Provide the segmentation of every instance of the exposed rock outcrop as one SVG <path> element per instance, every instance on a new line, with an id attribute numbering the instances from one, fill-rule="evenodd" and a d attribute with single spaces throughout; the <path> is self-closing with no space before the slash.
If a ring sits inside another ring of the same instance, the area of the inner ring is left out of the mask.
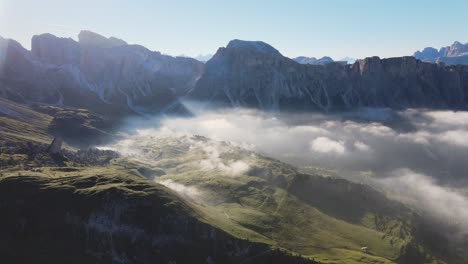
<path id="1" fill-rule="evenodd" d="M 60 136 L 58 136 L 54 138 L 47 150 L 50 154 L 56 154 L 60 153 L 62 147 L 63 141 L 62 137 Z"/>
<path id="2" fill-rule="evenodd" d="M 326 65 L 303 65 L 283 56 L 274 48 L 265 43 L 234 40 L 225 48 L 220 48 L 214 57 L 206 65 L 206 71 L 189 97 L 199 100 L 208 100 L 226 105 L 245 106 L 271 110 L 290 109 L 312 109 L 326 111 L 344 110 L 363 106 L 397 108 L 420 107 L 459 109 L 465 108 L 468 102 L 468 67 L 448 66 L 421 62 L 413 57 L 382 59 L 375 57 L 359 60 L 350 66 L 332 62 Z"/>

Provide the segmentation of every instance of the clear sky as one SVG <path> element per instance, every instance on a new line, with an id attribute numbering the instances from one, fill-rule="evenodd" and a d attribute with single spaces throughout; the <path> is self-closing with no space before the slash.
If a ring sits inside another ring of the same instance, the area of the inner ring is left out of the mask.
<path id="1" fill-rule="evenodd" d="M 150 49 L 173 55 L 193 55 L 215 53 L 218 47 L 225 46 L 230 39 L 261 40 L 272 45 L 285 55 L 291 57 L 302 55 L 320 57 L 326 55 L 339 59 L 346 56 L 359 58 L 376 55 L 383 57 L 410 55 L 416 50 L 429 46 L 439 47 L 448 45 L 455 41 L 468 42 L 468 0 L 433 1 L 429 0 L 232 0 L 228 1 L 218 0 L 79 0 L 72 1 L 64 0 L 0 0 L 0 36 L 15 39 L 29 49 L 32 35 L 48 32 L 58 36 L 75 38 L 81 29 L 87 29 L 108 36 L 116 36 L 131 43 L 144 45 Z"/>

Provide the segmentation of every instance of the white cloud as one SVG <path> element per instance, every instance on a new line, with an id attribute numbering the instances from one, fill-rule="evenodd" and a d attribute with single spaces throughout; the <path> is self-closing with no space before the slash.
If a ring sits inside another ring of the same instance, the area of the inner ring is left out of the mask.
<path id="1" fill-rule="evenodd" d="M 226 111 L 206 112 L 190 118 L 169 118 L 161 120 L 158 127 L 154 128 L 141 129 L 110 147 L 144 162 L 149 162 L 159 157 L 159 151 L 151 148 L 163 137 L 178 137 L 178 140 L 189 140 L 197 154 L 195 164 L 204 170 L 217 170 L 227 176 L 234 176 L 248 172 L 250 153 L 243 157 L 235 157 L 219 142 L 190 141 L 190 135 L 201 135 L 219 141 L 225 141 L 231 146 L 242 147 L 299 166 L 311 166 L 328 168 L 345 177 L 361 180 L 360 172 L 367 171 L 381 178 L 396 170 L 400 175 L 394 175 L 387 181 L 380 182 L 389 190 L 401 190 L 401 195 L 406 194 L 409 200 L 420 201 L 414 205 L 425 209 L 441 218 L 448 217 L 454 221 L 466 221 L 466 213 L 456 211 L 456 206 L 465 206 L 466 197 L 442 187 L 427 174 L 449 185 L 467 187 L 466 174 L 468 170 L 468 112 L 409 110 L 396 113 L 401 120 L 388 124 L 374 122 L 350 120 L 336 115 L 306 114 L 273 114 L 250 110 L 232 109 Z M 193 197 L 198 195 L 199 191 L 164 182 L 167 186 Z M 398 170 L 401 168 L 409 168 L 406 172 Z"/>
<path id="2" fill-rule="evenodd" d="M 360 141 L 357 141 L 354 143 L 354 147 L 358 150 L 364 152 L 366 152 L 371 150 L 371 147 L 368 145 Z"/>
<path id="3" fill-rule="evenodd" d="M 451 131 L 446 131 L 436 136 L 436 138 L 442 141 L 447 143 L 459 146 L 468 147 L 468 130 L 449 130 Z"/>
<path id="4" fill-rule="evenodd" d="M 468 234 L 468 198 L 447 188 L 442 187 L 432 178 L 426 175 L 414 172 L 408 169 L 400 169 L 393 172 L 393 176 L 379 181 L 385 188 L 389 192 L 402 198 L 420 210 L 437 218 L 442 221 L 449 221 L 451 224 L 460 226 L 462 232 Z"/>
<path id="5" fill-rule="evenodd" d="M 162 181 L 156 180 L 157 184 L 158 183 L 165 186 L 170 189 L 174 191 L 186 199 L 193 200 L 193 201 L 198 200 L 202 198 L 202 193 L 197 188 L 190 186 L 186 186 L 182 184 L 174 182 L 174 181 L 170 179 L 165 179 L 167 180 L 160 180 Z"/>
<path id="6" fill-rule="evenodd" d="M 431 123 L 436 125 L 445 124 L 443 125 L 461 126 L 468 127 L 468 112 L 464 112 L 444 111 L 429 111 L 425 113 L 424 114 L 424 115 L 433 119 Z"/>
<path id="7" fill-rule="evenodd" d="M 250 167 L 246 161 L 240 160 L 236 160 L 230 159 L 225 161 L 220 158 L 220 151 L 223 151 L 222 147 L 213 142 L 212 141 L 209 145 L 202 144 L 198 144 L 198 148 L 199 146 L 205 152 L 207 157 L 199 162 L 200 168 L 207 171 L 214 170 L 219 170 L 229 175 L 234 176 L 242 174 L 248 171 Z"/>
<path id="8" fill-rule="evenodd" d="M 343 141 L 336 141 L 331 139 L 327 137 L 319 137 L 315 139 L 310 143 L 310 147 L 313 152 L 316 152 L 330 154 L 337 154 L 341 155 L 345 153 L 346 149 Z"/>

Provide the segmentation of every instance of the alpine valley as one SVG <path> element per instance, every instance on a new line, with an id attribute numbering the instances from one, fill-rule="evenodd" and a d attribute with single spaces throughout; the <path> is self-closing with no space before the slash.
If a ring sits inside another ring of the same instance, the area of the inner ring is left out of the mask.
<path id="1" fill-rule="evenodd" d="M 268 44 L 260 41 L 233 40 L 222 47 L 205 63 L 189 57 L 172 57 L 114 37 L 108 38 L 89 31 L 80 31 L 77 40 L 46 34 L 33 36 L 30 50 L 24 48 L 15 40 L 0 38 L 0 258 L 2 263 L 371 263 L 468 263 L 468 180 L 468 140 L 468 68 L 463 61 L 467 46 L 457 42 L 450 47 L 439 50 L 427 48 L 413 56 L 390 58 L 369 57 L 350 63 L 325 57 L 318 59 L 304 56 L 290 59 Z"/>

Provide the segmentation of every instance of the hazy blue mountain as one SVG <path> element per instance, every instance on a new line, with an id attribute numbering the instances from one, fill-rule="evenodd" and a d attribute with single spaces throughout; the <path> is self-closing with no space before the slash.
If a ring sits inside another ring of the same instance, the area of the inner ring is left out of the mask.
<path id="1" fill-rule="evenodd" d="M 200 54 L 200 55 L 194 57 L 194 59 L 195 59 L 202 62 L 206 62 L 212 58 L 213 56 L 213 54 L 208 54 L 204 55 Z"/>
<path id="2" fill-rule="evenodd" d="M 314 57 L 310 57 L 300 56 L 299 57 L 293 58 L 293 60 L 299 63 L 303 64 L 322 65 L 330 63 L 335 61 L 333 59 L 327 56 L 321 57 L 323 58 L 318 59 Z"/>
<path id="3" fill-rule="evenodd" d="M 455 41 L 451 46 L 443 47 L 438 50 L 432 47 L 425 48 L 421 51 L 416 51 L 413 56 L 423 61 L 435 63 L 436 62 L 442 62 L 451 65 L 460 64 L 464 65 L 468 65 L 468 43 L 463 44 L 457 41 Z"/>
<path id="4" fill-rule="evenodd" d="M 344 61 L 348 63 L 348 64 L 352 64 L 358 60 L 356 58 L 346 57 L 345 57 L 339 60 L 340 61 Z"/>

